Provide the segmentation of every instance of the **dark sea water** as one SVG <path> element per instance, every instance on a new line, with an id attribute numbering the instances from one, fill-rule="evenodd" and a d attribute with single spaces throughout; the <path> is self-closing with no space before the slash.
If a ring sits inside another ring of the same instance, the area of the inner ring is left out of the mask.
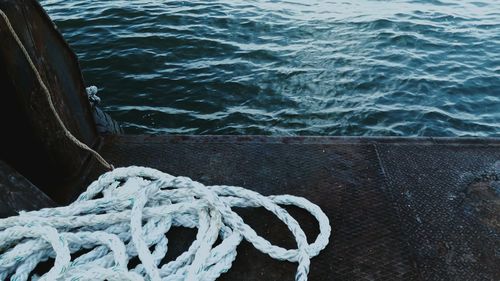
<path id="1" fill-rule="evenodd" d="M 104 109 L 121 122 L 128 133 L 314 135 L 469 136 L 500 136 L 500 0 L 473 1 L 467 0 L 378 1 L 366 0 L 324 1 L 314 0 L 271 1 L 265 0 L 164 1 L 88 0 L 43 0 L 42 4 L 79 57 L 86 84 L 99 86 Z"/>

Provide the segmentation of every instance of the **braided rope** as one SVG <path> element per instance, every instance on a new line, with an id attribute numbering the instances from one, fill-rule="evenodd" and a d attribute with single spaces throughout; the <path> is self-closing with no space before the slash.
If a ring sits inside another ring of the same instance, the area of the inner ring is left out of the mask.
<path id="1" fill-rule="evenodd" d="M 267 196 L 240 187 L 230 186 L 207 186 L 185 177 L 176 177 L 150 168 L 134 167 L 119 168 L 104 174 L 97 180 L 69 206 L 50 208 L 29 212 L 22 212 L 17 216 L 0 220 L 0 281 L 9 278 L 16 281 L 27 280 L 38 264 L 51 258 L 55 259 L 54 266 L 41 277 L 35 276 L 37 280 L 170 280 L 216 280 L 220 275 L 229 270 L 236 257 L 236 248 L 244 238 L 257 249 L 275 259 L 298 263 L 295 280 L 302 281 L 307 280 L 310 260 L 328 245 L 331 229 L 328 218 L 319 207 L 303 198 L 289 195 Z M 260 236 L 233 211 L 231 207 L 264 207 L 286 224 L 296 240 L 297 249 L 285 249 L 274 245 Z M 188 250 L 169 263 L 160 265 L 168 250 L 168 241 L 165 234 L 174 226 L 198 228 L 196 238 Z M 311 213 L 319 223 L 320 232 L 315 241 L 309 245 L 306 236 L 296 220 L 280 205 L 294 205 Z M 141 262 L 132 269 L 128 268 L 129 261 L 136 256 Z M 71 261 L 71 254 L 82 250 L 88 251 Z M 216 245 L 218 237 L 221 242 Z"/>
<path id="2" fill-rule="evenodd" d="M 27 280 L 39 263 L 54 257 L 54 266 L 41 277 L 35 275 L 32 279 L 47 280 L 215 280 L 223 273 L 229 270 L 236 256 L 236 248 L 244 238 L 256 248 L 275 259 L 299 263 L 295 280 L 307 280 L 310 258 L 316 256 L 327 245 L 331 230 L 327 216 L 315 205 L 303 198 L 287 195 L 266 197 L 244 188 L 231 186 L 205 186 L 186 177 L 175 177 L 150 168 L 130 167 L 117 169 L 103 175 L 96 181 L 72 204 L 68 206 L 23 213 L 18 216 L 0 220 L 0 281 L 9 278 L 16 281 Z M 297 249 L 289 250 L 274 245 L 260 236 L 233 211 L 230 207 L 263 207 L 270 211 L 286 224 L 297 242 Z M 61 120 L 53 104 L 49 91 L 29 55 L 4 12 L 0 10 L 0 14 L 35 74 L 46 96 L 50 107 L 66 136 L 79 147 L 92 153 L 99 162 L 110 170 L 114 168 L 96 152 L 74 137 Z M 159 267 L 168 250 L 168 241 L 165 235 L 174 226 L 198 228 L 196 239 L 187 250 L 173 261 Z M 294 205 L 310 212 L 319 221 L 320 233 L 314 243 L 308 244 L 306 236 L 296 220 L 278 205 Z M 129 260 L 137 256 L 141 262 L 131 270 L 128 269 Z M 85 249 L 89 251 L 71 261 L 71 254 Z M 220 244 L 213 246 L 218 238 L 222 240 Z"/>

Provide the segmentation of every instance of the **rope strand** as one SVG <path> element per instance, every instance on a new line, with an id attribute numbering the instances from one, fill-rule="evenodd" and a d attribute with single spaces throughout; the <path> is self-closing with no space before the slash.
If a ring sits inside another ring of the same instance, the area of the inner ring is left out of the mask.
<path id="1" fill-rule="evenodd" d="M 97 152 L 76 138 L 66 127 L 64 123 L 60 117 L 53 103 L 50 92 L 48 88 L 41 77 L 39 72 L 34 64 L 25 47 L 18 36 L 10 22 L 6 14 L 0 9 L 0 15 L 4 20 L 8 29 L 12 35 L 20 49 L 21 49 L 24 55 L 36 77 L 44 93 L 49 106 L 64 134 L 67 138 L 77 146 L 86 151 L 92 154 L 98 162 L 102 164 L 105 168 L 109 170 L 113 170 L 114 166 L 109 163 Z"/>
<path id="2" fill-rule="evenodd" d="M 26 280 L 37 264 L 50 258 L 55 258 L 54 267 L 38 280 L 75 280 L 79 278 L 87 280 L 150 280 L 155 281 L 166 280 L 175 281 L 188 280 L 213 281 L 229 270 L 237 254 L 236 249 L 244 238 L 257 249 L 275 259 L 297 263 L 296 281 L 306 281 L 311 257 L 317 256 L 328 244 L 331 230 L 328 218 L 319 207 L 305 199 L 289 195 L 265 196 L 253 191 L 233 186 L 207 186 L 185 177 L 176 177 L 150 168 L 138 167 L 116 168 L 103 175 L 96 181 L 69 206 L 45 209 L 22 213 L 18 216 L 0 220 L 0 281 L 9 278 L 17 281 Z M 274 245 L 259 235 L 234 211 L 233 207 L 242 208 L 264 207 L 286 224 L 296 241 L 297 249 L 287 249 Z M 198 228 L 198 234 L 189 249 L 168 264 L 160 264 L 168 251 L 169 242 L 166 237 L 172 227 Z M 293 205 L 307 211 L 318 221 L 320 232 L 314 242 L 310 243 L 297 221 L 280 205 Z M 140 264 L 129 270 L 128 262 L 137 256 Z M 70 261 L 71 255 L 84 249 L 88 252 Z M 215 244 L 219 237 L 221 243 Z"/>
<path id="3" fill-rule="evenodd" d="M 34 275 L 33 280 L 94 280 L 169 281 L 194 280 L 213 281 L 229 270 L 236 257 L 236 248 L 244 238 L 257 249 L 275 259 L 297 263 L 296 281 L 306 281 L 311 258 L 319 254 L 328 244 L 331 230 L 328 218 L 319 207 L 305 199 L 289 195 L 263 196 L 256 192 L 235 186 L 207 186 L 185 177 L 175 177 L 150 168 L 132 167 L 114 169 L 101 155 L 73 136 L 59 116 L 52 101 L 50 92 L 5 13 L 0 10 L 0 14 L 29 63 L 41 86 L 53 113 L 68 139 L 81 148 L 89 152 L 104 166 L 112 171 L 103 175 L 96 181 L 69 206 L 50 208 L 29 212 L 22 212 L 17 216 L 0 220 L 0 280 L 26 281 L 39 263 L 54 257 L 54 266 L 42 276 Z M 258 235 L 231 207 L 247 208 L 264 207 L 286 224 L 296 241 L 297 249 L 285 249 L 275 245 Z M 180 227 L 199 228 L 196 238 L 187 251 L 168 264 L 161 264 L 168 251 L 168 240 L 165 235 L 171 228 Z M 293 205 L 308 211 L 319 223 L 320 232 L 315 241 L 310 245 L 304 232 L 296 220 L 281 205 Z M 132 269 L 128 268 L 129 261 L 135 257 L 139 259 L 139 264 Z M 83 250 L 87 252 L 71 260 L 71 255 Z M 221 243 L 215 245 L 219 238 Z"/>

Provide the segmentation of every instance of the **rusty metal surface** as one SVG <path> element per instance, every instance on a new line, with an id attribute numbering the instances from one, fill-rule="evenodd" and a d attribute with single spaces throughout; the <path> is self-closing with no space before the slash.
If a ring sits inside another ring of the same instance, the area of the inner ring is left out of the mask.
<path id="1" fill-rule="evenodd" d="M 107 136 L 100 152 L 116 166 L 140 165 L 150 166 L 175 175 L 184 175 L 207 184 L 230 184 L 243 186 L 265 194 L 292 194 L 305 197 L 318 204 L 330 218 L 333 229 L 333 235 L 329 245 L 311 264 L 310 280 L 390 280 L 483 281 L 500 280 L 500 139 L 467 139 L 308 137 L 216 136 Z M 295 264 L 275 261 L 257 251 L 246 242 L 238 247 L 238 256 L 231 270 L 222 276 L 220 280 L 293 280 Z M 254 229 L 275 244 L 292 248 L 294 243 L 285 226 L 263 209 L 237 210 Z M 195 235 L 193 230 L 179 228 L 170 233 L 169 255 L 164 261 L 172 259 L 188 248 Z M 291 207 L 290 212 L 296 217 L 311 238 L 318 233 L 317 225 L 307 214 Z M 87 183 L 104 171 L 98 169 L 91 171 Z"/>
<path id="2" fill-rule="evenodd" d="M 3 20 L 0 20 L 0 66 L 0 87 L 2 91 L 2 101 L 0 105 L 0 127 L 4 133 L 0 142 L 0 157 L 8 162 L 53 198 L 63 202 L 62 194 L 68 192 L 63 189 L 71 182 L 80 177 L 84 171 L 88 155 L 66 139 L 52 112 L 37 80 L 27 61 L 8 30 Z M 0 9 L 6 13 L 51 93 L 54 104 L 63 121 L 71 132 L 82 141 L 92 146 L 97 144 L 99 140 L 85 92 L 85 88 L 76 57 L 39 4 L 37 0 L 0 0 Z"/>
<path id="3" fill-rule="evenodd" d="M 388 183 L 389 190 L 396 204 L 404 234 L 407 238 L 423 280 L 500 280 L 500 148 L 499 144 L 473 145 L 408 145 L 403 144 L 395 145 L 381 144 L 377 147 Z"/>
<path id="4" fill-rule="evenodd" d="M 321 255 L 312 260 L 310 280 L 440 280 L 466 281 L 473 280 L 500 280 L 500 215 L 497 208 L 500 204 L 500 185 L 497 174 L 500 169 L 500 139 L 390 138 L 326 137 L 202 136 L 122 136 L 107 138 L 102 150 L 103 155 L 116 166 L 139 165 L 151 166 L 175 175 L 185 175 L 207 184 L 230 184 L 239 185 L 267 194 L 287 193 L 306 197 L 320 205 L 329 217 L 333 227 L 333 235 L 330 244 Z M 243 244 L 239 249 L 238 257 L 231 271 L 223 276 L 222 280 L 293 280 L 294 264 L 276 262 L 254 250 L 249 244 Z M 240 210 L 241 214 L 258 232 L 279 245 L 293 247 L 293 241 L 287 233 L 286 228 L 263 210 L 258 209 L 254 211 Z M 186 230 L 179 230 L 169 238 L 179 242 L 172 246 L 172 257 L 186 249 L 195 234 Z M 292 210 L 310 236 L 317 233 L 317 226 L 312 224 L 306 214 Z"/>
<path id="5" fill-rule="evenodd" d="M 37 188 L 30 182 L 11 167 L 4 162 L 0 160 L 0 218 L 16 215 L 19 211 L 23 210 L 27 211 L 36 210 L 47 207 L 57 206 L 51 199 Z"/>
<path id="6" fill-rule="evenodd" d="M 114 138 L 102 148 L 103 156 L 118 166 L 137 165 L 151 166 L 175 175 L 184 175 L 208 184 L 227 184 L 244 186 L 265 194 L 278 194 L 287 193 L 306 197 L 319 205 L 331 219 L 334 234 L 330 244 L 325 251 L 312 262 L 310 280 L 416 280 L 417 276 L 404 238 L 400 230 L 396 213 L 383 187 L 384 183 L 374 146 L 370 144 L 293 144 L 286 142 L 273 142 L 272 138 L 265 143 L 242 140 L 231 142 L 208 137 L 194 138 L 192 142 L 184 141 L 182 137 L 125 137 Z M 231 271 L 223 275 L 222 280 L 294 280 L 295 264 L 278 262 L 260 253 L 246 243 L 240 246 L 237 259 Z M 278 245 L 293 247 L 294 243 L 285 226 L 262 209 L 240 211 L 244 218 L 262 235 Z M 312 237 L 318 230 L 308 215 L 295 211 L 306 232 Z M 172 243 L 171 250 L 179 252 L 179 246 L 190 240 L 185 234 L 171 237 L 172 241 L 184 240 L 184 243 Z"/>

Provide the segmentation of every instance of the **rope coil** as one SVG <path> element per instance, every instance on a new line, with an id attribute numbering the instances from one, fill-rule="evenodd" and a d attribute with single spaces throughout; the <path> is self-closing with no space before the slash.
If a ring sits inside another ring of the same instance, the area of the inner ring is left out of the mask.
<path id="1" fill-rule="evenodd" d="M 207 186 L 185 177 L 175 177 L 150 168 L 132 167 L 115 169 L 98 153 L 80 141 L 67 129 L 54 106 L 49 90 L 5 13 L 0 9 L 0 14 L 16 42 L 22 51 L 42 88 L 51 110 L 68 139 L 81 148 L 89 152 L 104 166 L 112 171 L 103 175 L 96 181 L 73 203 L 68 206 L 21 213 L 17 216 L 0 220 L 0 281 L 9 278 L 16 281 L 31 280 L 149 280 L 153 281 L 196 280 L 211 281 L 228 271 L 236 257 L 236 248 L 244 238 L 257 249 L 275 259 L 298 263 L 295 280 L 307 281 L 310 260 L 327 246 L 331 230 L 328 218 L 319 207 L 303 198 L 289 195 L 263 196 L 253 191 L 233 186 Z M 233 211 L 231 207 L 263 207 L 270 211 L 286 224 L 296 240 L 297 249 L 289 250 L 274 245 L 260 236 Z M 171 228 L 180 227 L 199 228 L 196 237 L 190 248 L 173 261 L 160 265 L 168 250 L 168 240 L 165 235 Z M 306 235 L 294 218 L 278 205 L 294 205 L 311 213 L 319 222 L 320 233 L 312 244 L 308 244 Z M 32 273 L 38 264 L 52 258 L 55 264 L 48 272 L 41 276 Z M 140 264 L 129 269 L 129 261 L 136 256 Z M 88 251 L 72 260 L 71 255 L 83 250 Z M 215 246 L 217 239 L 222 241 Z"/>
<path id="2" fill-rule="evenodd" d="M 41 277 L 35 276 L 34 280 L 169 280 L 216 280 L 220 275 L 229 270 L 236 257 L 236 248 L 244 238 L 257 249 L 275 259 L 298 263 L 295 280 L 307 281 L 310 260 L 328 245 L 331 229 L 328 218 L 319 207 L 303 198 L 289 195 L 265 196 L 250 190 L 234 186 L 207 186 L 185 177 L 176 177 L 150 168 L 134 167 L 118 168 L 101 176 L 73 203 L 68 206 L 19 213 L 21 215 L 0 220 L 0 281 L 9 277 L 15 281 L 27 280 L 34 269 L 41 262 L 54 258 L 54 266 Z M 297 249 L 284 249 L 259 236 L 231 207 L 242 207 L 246 208 L 263 207 L 271 212 L 287 225 L 297 244 Z M 161 261 L 168 252 L 168 240 L 165 235 L 173 227 L 198 228 L 196 238 L 189 248 L 174 260 L 162 265 Z M 306 210 L 318 221 L 320 232 L 314 242 L 309 244 L 306 236 L 296 220 L 280 205 L 293 205 Z M 129 269 L 129 261 L 136 256 L 140 261 L 139 265 Z M 71 255 L 85 249 L 85 254 L 71 260 Z M 218 238 L 221 242 L 216 244 Z"/>

